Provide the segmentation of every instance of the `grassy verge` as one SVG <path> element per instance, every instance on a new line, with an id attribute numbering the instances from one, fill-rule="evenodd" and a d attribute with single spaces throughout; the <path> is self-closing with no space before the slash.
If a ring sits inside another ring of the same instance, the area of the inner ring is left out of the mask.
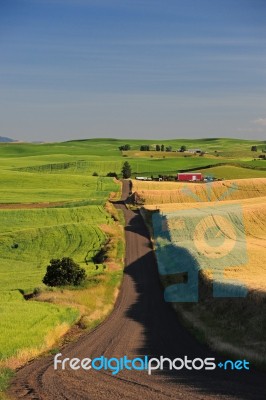
<path id="1" fill-rule="evenodd" d="M 0 349 L 1 347 L 0 367 L 16 368 L 25 363 L 30 359 L 43 352 L 55 344 L 58 339 L 65 334 L 72 324 L 76 322 L 79 316 L 79 312 L 77 310 L 52 304 L 45 304 L 34 301 L 27 302 L 22 300 L 21 302 L 8 302 L 2 304 L 1 330 Z M 15 320 L 15 326 L 10 317 L 11 315 Z"/>
<path id="2" fill-rule="evenodd" d="M 14 371 L 9 368 L 4 368 L 0 369 L 0 400 L 7 400 L 7 398 L 4 392 L 8 387 L 9 383 L 11 379 L 14 375 Z"/>

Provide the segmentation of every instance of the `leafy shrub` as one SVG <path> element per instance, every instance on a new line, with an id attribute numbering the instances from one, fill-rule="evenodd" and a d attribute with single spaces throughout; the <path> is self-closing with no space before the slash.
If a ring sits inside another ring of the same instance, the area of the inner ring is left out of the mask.
<path id="1" fill-rule="evenodd" d="M 106 176 L 109 177 L 113 177 L 117 178 L 117 173 L 115 172 L 108 172 Z"/>
<path id="2" fill-rule="evenodd" d="M 70 258 L 66 257 L 59 259 L 50 259 L 50 265 L 47 266 L 47 271 L 43 279 L 43 283 L 48 286 L 58 286 L 71 285 L 78 286 L 84 281 L 86 277 L 86 273 L 84 268 L 82 268 Z"/>

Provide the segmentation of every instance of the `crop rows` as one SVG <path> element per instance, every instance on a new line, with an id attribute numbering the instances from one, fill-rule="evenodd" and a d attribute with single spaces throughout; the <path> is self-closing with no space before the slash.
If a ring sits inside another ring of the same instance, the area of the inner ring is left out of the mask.
<path id="1" fill-rule="evenodd" d="M 31 293 L 36 287 L 43 288 L 42 279 L 51 258 L 71 257 L 86 269 L 89 276 L 95 268 L 91 258 L 96 255 L 106 241 L 106 236 L 97 225 L 104 224 L 113 224 L 112 220 L 101 206 L 88 206 L 75 208 L 54 208 L 22 210 L 0 210 L 0 216 L 2 223 L 0 229 L 0 293 L 2 321 L 0 327 L 0 346 L 2 353 L 0 353 L 0 360 L 16 354 L 20 349 L 30 347 L 37 347 L 44 344 L 45 337 L 55 328 L 64 324 L 71 325 L 78 315 L 78 311 L 47 303 L 26 302 L 21 293 Z"/>

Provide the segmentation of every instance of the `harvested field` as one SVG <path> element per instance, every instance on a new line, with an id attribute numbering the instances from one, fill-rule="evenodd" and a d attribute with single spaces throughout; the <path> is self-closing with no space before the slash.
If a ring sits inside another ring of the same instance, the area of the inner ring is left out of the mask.
<path id="1" fill-rule="evenodd" d="M 265 363 L 266 351 L 265 336 L 266 260 L 266 201 L 265 180 L 242 181 L 239 194 L 232 193 L 228 200 L 220 201 L 186 202 L 145 205 L 145 209 L 161 211 L 153 214 L 153 220 L 159 222 L 159 229 L 153 224 L 156 254 L 162 282 L 165 288 L 165 298 L 172 302 L 174 307 L 190 327 L 202 337 L 213 348 L 231 355 L 248 358 L 254 362 Z M 221 188 L 214 184 L 214 193 L 210 192 L 210 199 L 216 199 Z M 199 279 L 199 271 L 203 279 Z M 242 198 L 245 194 L 249 198 Z"/>
<path id="2" fill-rule="evenodd" d="M 266 239 L 266 197 L 250 199 L 232 202 L 228 201 L 220 202 L 215 205 L 208 203 L 198 203 L 157 205 L 163 214 L 165 226 L 169 231 L 169 236 L 171 244 L 178 247 L 186 248 L 197 261 L 199 267 L 207 277 L 212 278 L 220 264 L 226 280 L 239 279 L 250 289 L 262 291 L 266 290 L 266 252 L 264 243 Z M 219 227 L 218 231 L 224 233 L 223 243 L 219 241 L 215 243 L 211 237 L 211 230 L 212 226 Z M 181 258 L 178 263 L 183 264 Z M 169 259 L 167 263 L 169 268 Z"/>
<path id="3" fill-rule="evenodd" d="M 211 183 L 207 183 L 155 182 L 150 182 L 134 181 L 133 186 L 133 191 L 143 200 L 145 205 L 158 205 L 170 203 L 194 203 L 212 201 L 234 200 L 261 197 L 265 196 L 266 192 L 266 178 L 249 179 L 218 181 Z"/>
<path id="4" fill-rule="evenodd" d="M 265 248 L 266 232 L 266 178 L 259 178 L 251 180 L 247 179 L 230 181 L 220 181 L 209 184 L 158 182 L 140 182 L 134 181 L 134 189 L 138 189 L 137 193 L 144 200 L 145 208 L 151 210 L 160 210 L 166 222 L 170 237 L 170 241 L 173 245 L 184 247 L 193 252 L 193 256 L 199 263 L 199 269 L 203 269 L 204 274 L 211 279 L 218 265 L 210 258 L 201 259 L 201 251 L 194 248 L 195 240 L 198 244 L 198 248 L 203 246 L 204 241 L 209 240 L 202 234 L 203 230 L 207 232 L 211 225 L 218 225 L 222 230 L 223 220 L 220 213 L 235 228 L 227 232 L 228 237 L 223 245 L 228 248 L 233 248 L 235 243 L 239 243 L 240 237 L 246 253 L 245 261 L 241 258 L 242 250 L 238 248 L 239 260 L 234 260 L 235 254 L 228 251 L 229 258 L 225 263 L 229 263 L 228 268 L 223 268 L 225 278 L 238 280 L 239 276 L 249 289 L 258 290 L 266 290 L 266 252 Z M 204 220 L 205 224 L 201 225 L 196 229 L 200 219 Z M 180 225 L 182 221 L 188 220 L 189 224 Z M 156 189 L 161 186 L 165 191 Z M 148 190 L 140 190 L 146 186 Z M 178 232 L 183 232 L 179 236 Z M 236 232 L 236 236 L 232 237 Z"/>

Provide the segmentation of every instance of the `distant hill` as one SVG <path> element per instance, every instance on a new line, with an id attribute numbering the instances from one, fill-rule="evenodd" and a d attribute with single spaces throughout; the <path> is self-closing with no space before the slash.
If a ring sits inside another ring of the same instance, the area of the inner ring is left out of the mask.
<path id="1" fill-rule="evenodd" d="M 16 140 L 6 137 L 4 137 L 0 136 L 0 142 L 15 142 Z"/>

